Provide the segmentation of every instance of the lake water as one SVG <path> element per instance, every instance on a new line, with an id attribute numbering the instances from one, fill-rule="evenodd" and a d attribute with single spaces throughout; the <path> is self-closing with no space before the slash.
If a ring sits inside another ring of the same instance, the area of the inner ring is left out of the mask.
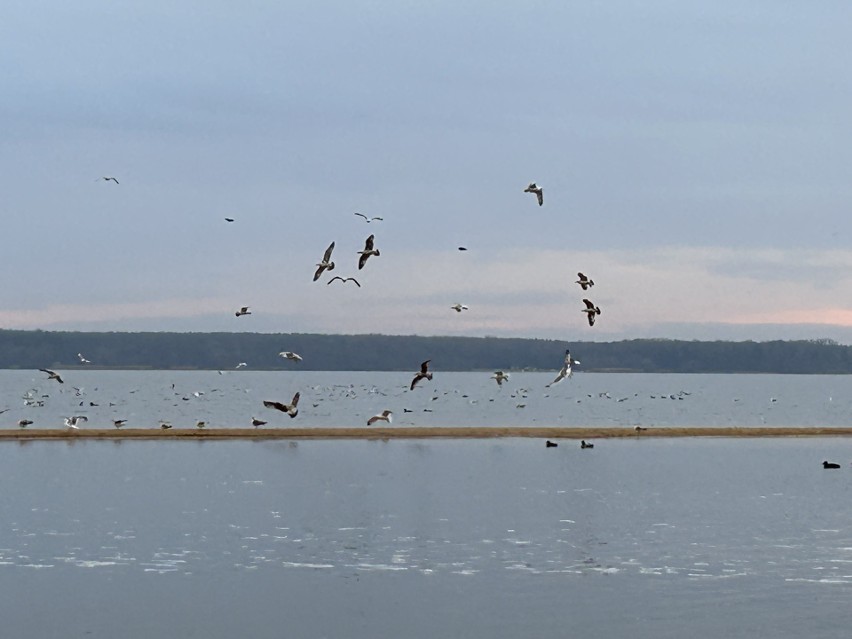
<path id="1" fill-rule="evenodd" d="M 659 439 L 597 440 L 592 451 L 567 440 L 548 450 L 539 439 L 342 441 L 37 441 L 0 443 L 0 582 L 3 637 L 447 637 L 500 638 L 570 636 L 691 637 L 846 637 L 852 618 L 848 602 L 852 593 L 852 441 L 844 438 L 783 439 Z M 6 373 L 3 392 L 12 409 L 3 416 L 38 415 L 35 427 L 47 426 L 78 401 L 72 382 L 100 404 L 88 415 L 99 420 L 120 409 L 140 425 L 205 418 L 220 426 L 260 411 L 258 401 L 317 385 L 315 398 L 295 420 L 270 420 L 280 425 L 361 425 L 363 416 L 384 408 L 431 408 L 433 413 L 399 413 L 419 424 L 487 425 L 488 405 L 501 402 L 514 419 L 497 423 L 549 423 L 551 414 L 563 414 L 569 426 L 582 409 L 595 424 L 634 423 L 639 408 L 647 425 L 737 424 L 738 415 L 777 424 L 844 425 L 846 377 L 577 375 L 548 392 L 531 383 L 524 409 L 514 408 L 522 380 L 551 380 L 534 374 L 498 391 L 471 374 L 456 374 L 432 402 L 434 387 L 408 393 L 393 385 L 399 374 L 351 374 L 353 389 L 335 387 L 347 374 L 249 373 L 125 373 L 84 371 L 82 386 L 69 380 L 61 394 L 31 373 Z M 42 408 L 22 406 L 32 380 L 50 395 Z M 223 377 L 236 385 L 219 399 L 213 383 Z M 352 420 L 333 424 L 311 406 Z M 841 463 L 841 470 L 823 471 L 824 458 Z"/>

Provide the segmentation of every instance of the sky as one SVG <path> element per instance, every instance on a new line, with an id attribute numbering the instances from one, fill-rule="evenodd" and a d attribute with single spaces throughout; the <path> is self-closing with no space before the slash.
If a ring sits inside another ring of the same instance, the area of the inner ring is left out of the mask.
<path id="1" fill-rule="evenodd" d="M 852 344 L 852 75 L 852 3 L 836 0 L 811 3 L 793 0 L 485 2 L 327 1 L 168 2 L 11 0 L 0 22 L 0 169 L 3 234 L 0 328 L 117 331 L 231 331 L 502 336 L 604 341 L 651 337 L 710 340 L 826 338 Z M 336 269 L 313 283 L 314 267 L 332 240 Z M 372 232 L 380 254 L 359 271 L 357 253 Z M 594 328 L 581 311 L 586 296 L 602 309 Z M 333 275 L 357 276 L 362 288 L 325 282 Z M 544 207 L 523 190 L 530 181 L 544 187 Z M 586 293 L 574 283 L 580 270 L 596 282 Z M 252 316 L 234 317 L 243 304 L 252 307 Z M 384 218 L 368 224 L 354 212 Z M 460 314 L 450 309 L 457 301 L 470 307 Z"/>

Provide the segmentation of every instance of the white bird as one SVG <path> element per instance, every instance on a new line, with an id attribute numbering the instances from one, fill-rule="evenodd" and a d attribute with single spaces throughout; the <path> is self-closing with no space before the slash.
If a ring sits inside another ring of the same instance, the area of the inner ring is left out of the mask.
<path id="1" fill-rule="evenodd" d="M 296 353 L 288 351 L 283 351 L 279 353 L 280 357 L 290 360 L 299 362 L 303 360 L 302 356 Z"/>
<path id="2" fill-rule="evenodd" d="M 235 313 L 235 316 L 238 317 L 245 315 L 250 315 L 251 313 L 250 307 L 246 306 L 242 306 L 240 310 Z"/>
<path id="3" fill-rule="evenodd" d="M 369 223 L 373 221 L 383 221 L 383 217 L 369 217 L 361 213 L 355 211 L 354 215 L 359 216 L 365 219 L 367 223 Z"/>
<path id="4" fill-rule="evenodd" d="M 317 268 L 312 281 L 316 281 L 322 274 L 326 270 L 332 271 L 335 267 L 335 263 L 330 260 L 333 250 L 335 246 L 335 242 L 332 242 L 326 250 L 320 263 L 316 264 Z"/>
<path id="5" fill-rule="evenodd" d="M 368 419 L 367 426 L 371 425 L 378 421 L 385 421 L 392 424 L 392 411 L 388 410 L 384 410 L 381 414 L 375 415 Z"/>
<path id="6" fill-rule="evenodd" d="M 421 368 L 420 372 L 415 375 L 412 381 L 410 386 L 410 390 L 414 390 L 415 387 L 418 382 L 423 379 L 432 380 L 433 374 L 428 371 L 428 365 L 431 360 L 426 360 L 421 364 Z"/>
<path id="7" fill-rule="evenodd" d="M 524 192 L 529 193 L 534 193 L 537 197 L 538 202 L 539 206 L 543 206 L 543 188 L 538 186 L 533 182 L 528 185 L 524 190 Z"/>
<path id="8" fill-rule="evenodd" d="M 456 304 L 450 307 L 452 309 L 459 313 L 463 312 L 461 311 L 469 310 L 469 307 L 465 305 L 460 303 L 456 303 Z"/>
<path id="9" fill-rule="evenodd" d="M 587 299 L 582 299 L 587 308 L 580 310 L 587 314 L 588 322 L 590 326 L 594 326 L 595 322 L 596 316 L 601 314 L 600 308 L 594 305 L 591 301 Z"/>
<path id="10" fill-rule="evenodd" d="M 573 359 L 568 349 L 566 349 L 564 363 L 556 378 L 550 383 L 545 386 L 549 387 L 560 382 L 567 377 L 573 376 L 572 365 L 580 365 L 579 361 Z"/>
<path id="11" fill-rule="evenodd" d="M 578 279 L 575 283 L 579 284 L 581 286 L 582 290 L 586 290 L 594 285 L 594 281 L 589 278 L 581 272 L 578 272 Z"/>
<path id="12" fill-rule="evenodd" d="M 509 380 L 510 375 L 501 371 L 496 371 L 494 375 L 490 377 L 495 380 L 500 387 L 503 382 Z"/>
<path id="13" fill-rule="evenodd" d="M 245 362 L 239 362 L 235 367 L 235 369 L 239 369 L 245 367 L 247 367 L 247 363 Z"/>
<path id="14" fill-rule="evenodd" d="M 380 253 L 378 249 L 374 249 L 374 235 L 372 234 L 366 239 L 364 250 L 357 252 L 360 255 L 358 267 L 360 271 L 362 269 L 371 255 L 380 256 Z"/>
<path id="15" fill-rule="evenodd" d="M 274 401 L 263 401 L 264 407 L 277 409 L 288 414 L 291 419 L 298 415 L 298 410 L 297 406 L 300 398 L 300 393 L 298 392 L 294 395 L 290 404 L 285 404 Z"/>
<path id="16" fill-rule="evenodd" d="M 78 353 L 78 357 L 82 365 L 83 364 L 91 364 L 91 361 L 87 359 L 80 353 Z"/>
<path id="17" fill-rule="evenodd" d="M 64 419 L 65 426 L 70 429 L 79 429 L 78 423 L 82 421 L 88 421 L 88 418 L 85 416 L 72 416 Z"/>

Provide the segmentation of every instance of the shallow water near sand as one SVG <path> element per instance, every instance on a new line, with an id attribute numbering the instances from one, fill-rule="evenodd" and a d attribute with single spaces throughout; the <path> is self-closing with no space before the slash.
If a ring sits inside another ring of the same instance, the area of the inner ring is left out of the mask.
<path id="1" fill-rule="evenodd" d="M 3 497 L 0 501 L 0 582 L 8 595 L 0 600 L 5 637 L 75 637 L 433 637 L 606 636 L 657 637 L 845 636 L 852 616 L 847 603 L 852 593 L 852 440 L 844 438 L 758 439 L 598 440 L 590 451 L 569 440 L 549 450 L 539 439 L 393 441 L 77 441 L 0 443 Z M 727 405 L 745 404 L 775 419 L 775 406 L 837 406 L 848 378 L 760 378 L 749 376 L 638 376 L 635 387 L 654 394 L 688 392 L 684 400 L 656 399 L 646 404 L 677 411 L 729 397 Z M 618 413 L 630 376 L 577 375 L 559 398 L 591 405 L 593 419 L 631 419 Z M 140 421 L 164 419 L 156 392 L 133 413 Z M 264 395 L 280 381 L 280 373 L 255 373 L 250 395 Z M 83 392 L 133 385 L 95 370 L 85 374 L 105 376 Z M 671 419 L 723 420 L 739 408 L 728 408 L 725 417 L 674 413 Z M 217 373 L 181 373 L 175 378 L 199 384 Z M 474 419 L 438 408 L 426 418 Z M 325 401 L 354 406 L 363 391 L 356 385 L 355 396 Z M 841 470 L 823 471 L 823 459 L 841 462 Z M 116 374 L 136 382 L 154 373 Z M 825 412 L 808 423 L 821 426 L 833 413 Z M 156 391 L 171 392 L 168 372 Z M 17 408 L 13 410 L 50 411 L 62 408 Z M 227 426 L 229 417 L 210 419 Z"/>

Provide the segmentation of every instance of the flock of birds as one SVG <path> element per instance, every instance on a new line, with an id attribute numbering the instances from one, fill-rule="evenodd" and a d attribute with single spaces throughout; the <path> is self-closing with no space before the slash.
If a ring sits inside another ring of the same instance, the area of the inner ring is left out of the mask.
<path id="1" fill-rule="evenodd" d="M 335 244 L 333 240 L 325 250 L 313 273 L 313 281 L 319 281 L 324 274 L 333 272 L 337 266 L 333 258 Z M 299 414 L 300 393 L 296 392 L 289 403 L 264 399 L 263 407 L 286 413 L 292 420 Z M 380 257 L 381 253 L 375 244 L 375 234 L 370 234 L 365 240 L 363 249 L 358 252 L 357 270 L 362 272 L 371 257 Z M 563 365 L 548 388 L 572 376 L 573 366 L 581 364 L 572 358 L 570 351 L 566 349 Z M 415 373 L 408 388 L 413 392 L 419 383 L 433 380 L 433 374 L 429 369 L 430 359 L 421 363 L 419 371 Z M 581 312 L 585 313 L 589 326 L 594 326 L 596 318 L 601 312 L 600 308 L 588 299 L 583 298 L 584 307 Z M 386 409 L 366 420 L 368 426 L 379 422 L 392 423 L 393 411 Z M 89 419 L 84 415 L 74 415 L 64 419 L 67 429 L 76 430 Z M 327 280 L 326 285 L 336 282 L 343 284 L 352 283 L 360 289 L 362 285 L 356 277 L 336 275 Z M 532 182 L 523 191 L 535 195 L 539 207 L 544 205 L 543 188 Z M 593 287 L 596 283 L 580 271 L 576 282 L 584 292 Z M 509 374 L 501 370 L 494 372 L 493 378 L 499 387 L 510 378 Z M 64 381 L 59 373 L 48 369 L 38 369 L 48 375 L 48 379 L 63 385 Z M 291 351 L 283 351 L 278 354 L 283 358 L 296 362 L 302 361 L 302 356 Z M 371 217 L 357 211 L 354 215 L 363 218 L 367 224 L 384 221 L 381 216 Z M 246 305 L 235 311 L 236 318 L 252 315 L 251 307 Z M 457 303 L 449 307 L 458 313 L 469 310 L 468 305 Z M 119 180 L 112 176 L 103 176 L 96 180 L 120 184 Z M 255 427 L 266 425 L 266 421 L 252 417 L 251 423 Z M 120 428 L 128 421 L 124 419 L 113 419 L 113 426 Z M 25 428 L 34 422 L 22 418 L 18 423 L 19 427 Z M 93 363 L 78 352 L 80 363 L 85 365 Z M 172 427 L 168 422 L 161 422 L 160 427 L 165 430 Z M 197 421 L 196 428 L 206 427 L 205 421 Z M 234 223 L 236 218 L 225 217 L 227 223 Z M 245 362 L 239 362 L 236 369 L 248 366 Z M 458 251 L 468 251 L 467 247 L 459 246 Z M 583 443 L 583 448 L 592 448 L 591 444 Z"/>

